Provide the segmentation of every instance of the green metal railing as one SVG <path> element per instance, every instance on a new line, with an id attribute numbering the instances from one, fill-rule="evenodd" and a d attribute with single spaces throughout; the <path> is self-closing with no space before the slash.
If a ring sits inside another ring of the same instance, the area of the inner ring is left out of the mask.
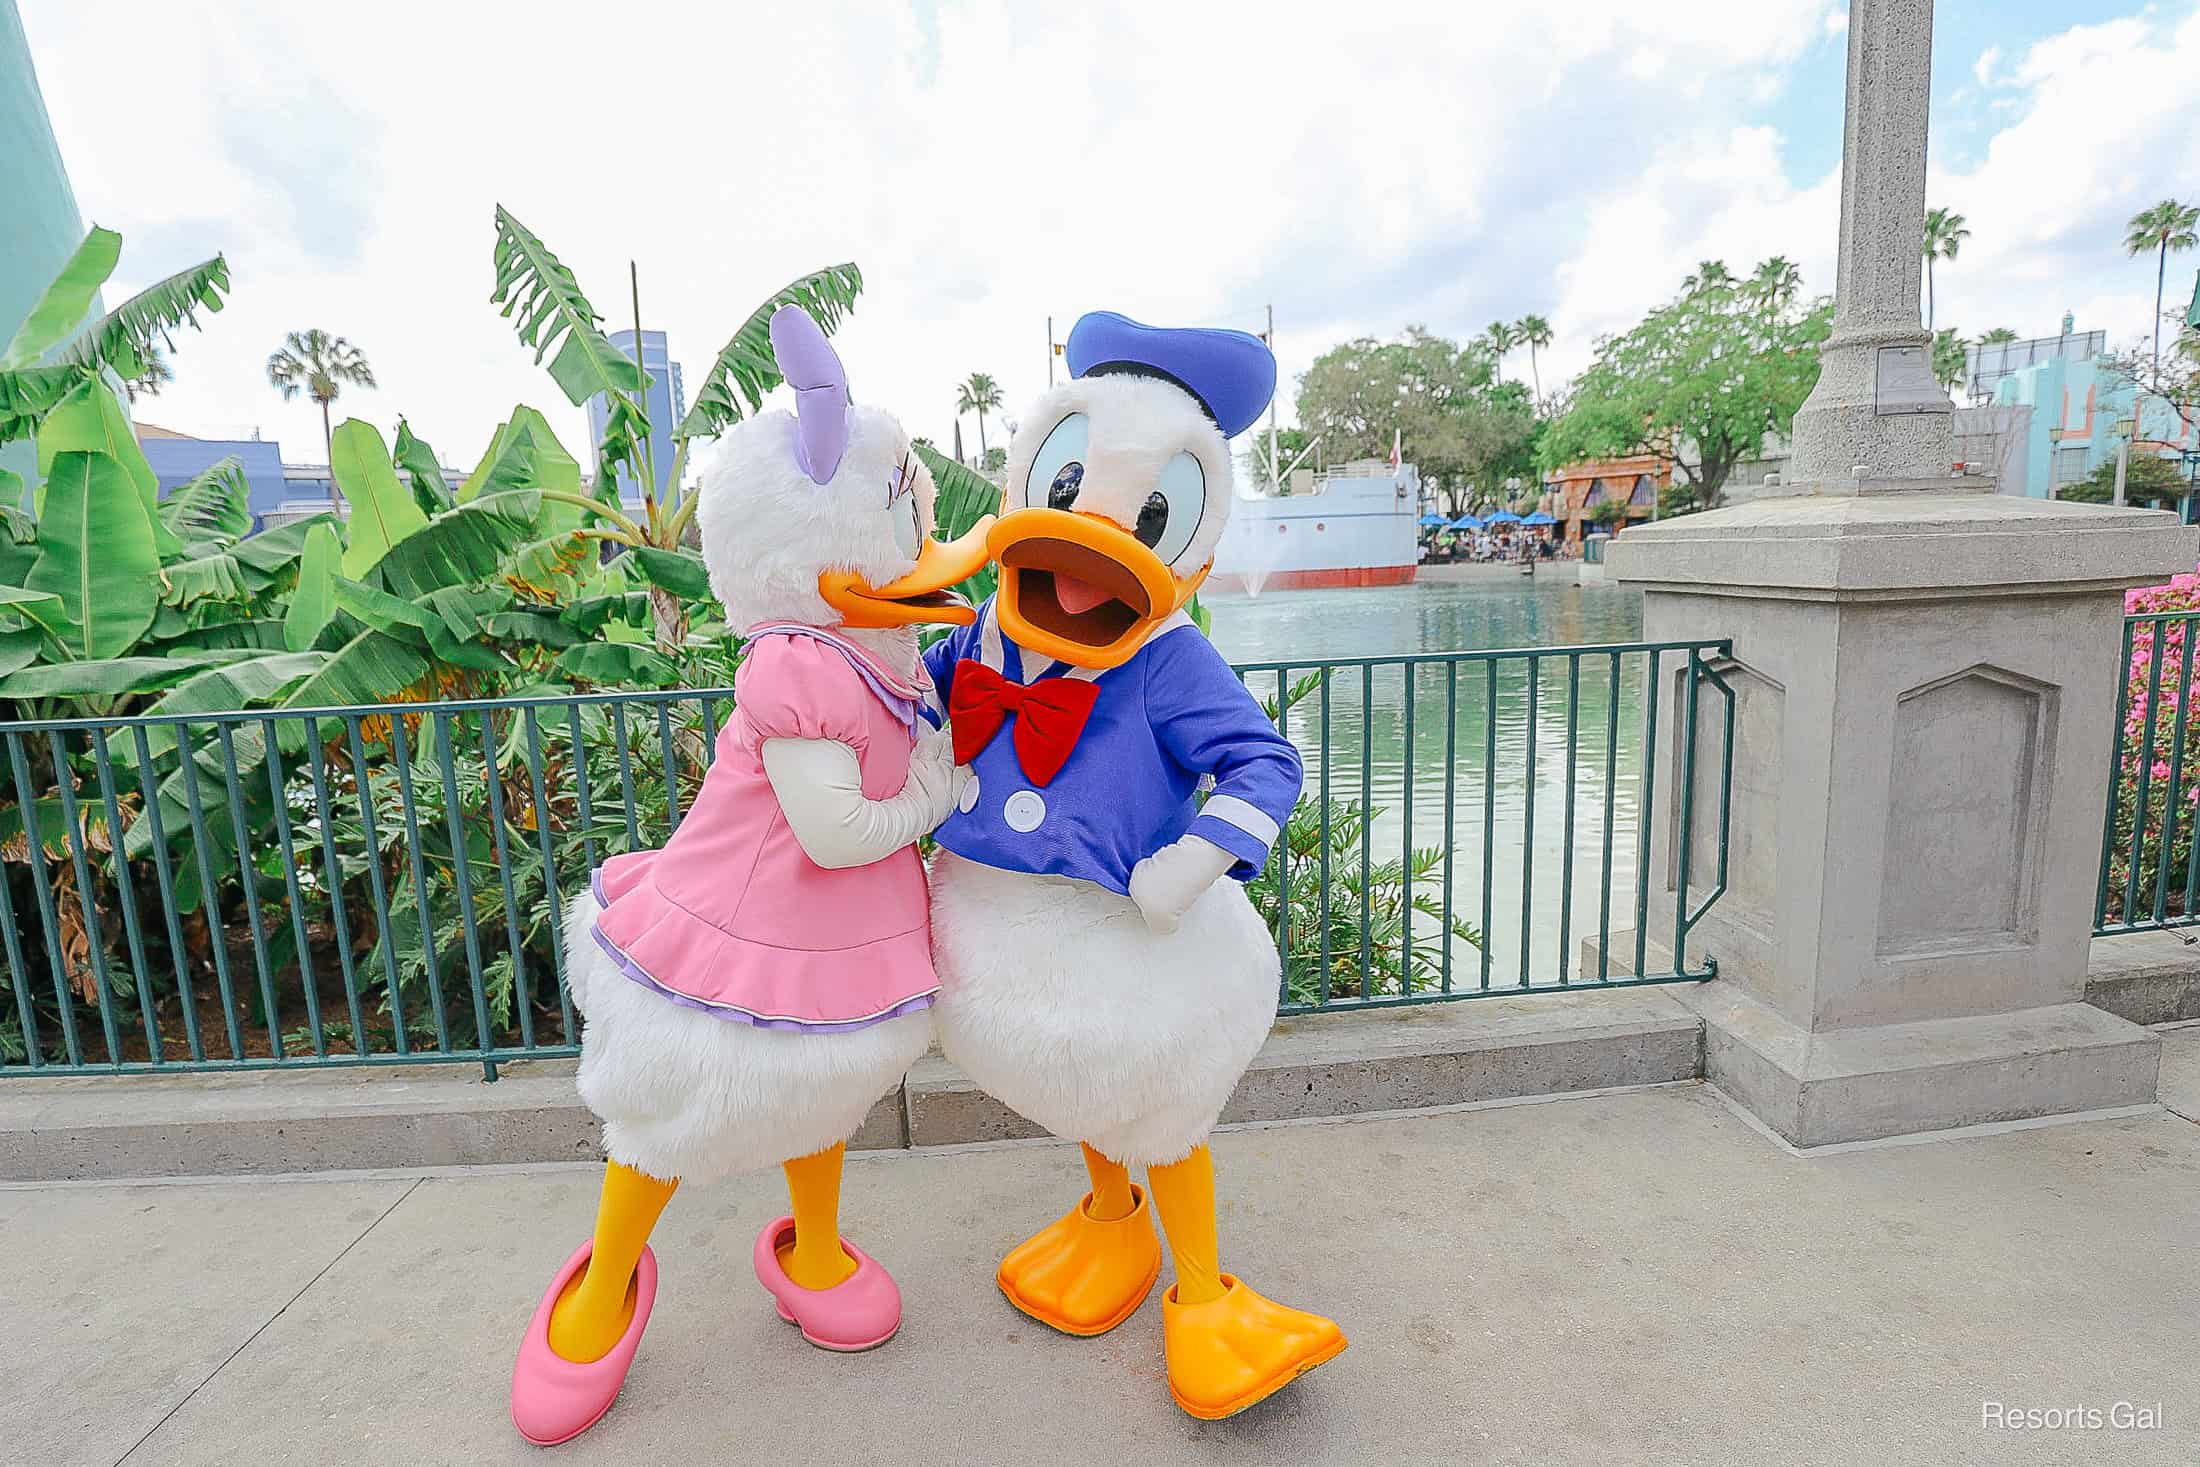
<path id="1" fill-rule="evenodd" d="M 2200 612 L 2132 614 L 2125 617 L 2109 779 L 2095 911 L 2096 936 L 2200 924 L 2200 857 L 2195 851 L 2196 796 L 2200 796 L 2200 737 L 2191 728 L 2200 718 L 2189 651 L 2200 632 Z"/>
<path id="2" fill-rule="evenodd" d="M 0 1075 L 481 1062 L 576 1054 L 580 1032 L 562 977 L 562 905 L 605 856 L 664 842 L 699 789 L 733 694 L 719 689 L 144 718 L 91 718 L 0 724 Z M 1708 956 L 1689 966 L 1688 934 L 1724 890 L 1734 699 L 1717 670 L 1723 641 L 1547 648 L 1240 667 L 1240 674 L 1307 755 L 1307 791 L 1250 894 L 1284 952 L 1281 1008 L 1303 1012 L 1574 988 L 1698 981 L 1716 972 Z M 1672 810 L 1653 807 L 1662 696 L 1674 741 Z M 1715 739 L 1716 791 L 1698 777 L 1698 723 Z M 1653 879 L 1653 829 L 1669 834 L 1666 880 Z M 1594 971 L 1575 971 L 1574 944 L 1596 933 Z M 1713 872 L 1690 871 L 1692 857 L 1714 829 Z M 1647 964 L 1653 927 L 1671 966 Z"/>

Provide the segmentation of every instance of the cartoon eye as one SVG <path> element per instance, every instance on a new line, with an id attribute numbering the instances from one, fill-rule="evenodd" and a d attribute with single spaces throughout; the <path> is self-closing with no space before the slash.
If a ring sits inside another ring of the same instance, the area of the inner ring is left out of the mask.
<path id="1" fill-rule="evenodd" d="M 1070 508 L 1075 502 L 1081 483 L 1090 422 L 1085 414 L 1074 413 L 1065 417 L 1049 432 L 1034 458 L 1026 480 L 1024 503 L 1030 507 Z"/>
<path id="2" fill-rule="evenodd" d="M 1164 466 L 1154 490 L 1150 492 L 1140 510 L 1133 533 L 1135 538 L 1152 549 L 1163 564 L 1171 564 L 1192 543 L 1202 518 L 1205 504 L 1204 473 L 1196 457 L 1188 452 L 1179 452 Z"/>

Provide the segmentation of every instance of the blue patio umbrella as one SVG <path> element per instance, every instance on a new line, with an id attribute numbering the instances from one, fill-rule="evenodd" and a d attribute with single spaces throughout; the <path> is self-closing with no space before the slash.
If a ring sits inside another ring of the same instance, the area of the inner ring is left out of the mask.
<path id="1" fill-rule="evenodd" d="M 1539 510 L 1527 516 L 1521 521 L 1524 525 L 1535 526 L 1549 526 L 1554 525 L 1558 522 L 1546 512 Z"/>
<path id="2" fill-rule="evenodd" d="M 1484 522 L 1470 514 L 1466 514 L 1450 522 L 1446 529 L 1453 531 L 1478 530 L 1485 527 Z"/>
<path id="3" fill-rule="evenodd" d="M 1500 510 L 1486 517 L 1486 523 L 1490 525 L 1522 523 L 1522 517 L 1508 510 Z"/>
<path id="4" fill-rule="evenodd" d="M 1444 526 L 1447 522 L 1442 516 L 1434 513 L 1426 513 L 1418 520 L 1421 528 L 1439 528 Z"/>

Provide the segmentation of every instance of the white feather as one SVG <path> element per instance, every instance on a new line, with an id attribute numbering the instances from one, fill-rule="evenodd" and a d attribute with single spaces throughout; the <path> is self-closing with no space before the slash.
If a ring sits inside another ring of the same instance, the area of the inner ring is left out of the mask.
<path id="1" fill-rule="evenodd" d="M 926 1010 L 844 1033 L 816 1034 L 761 1029 L 676 1005 L 621 974 L 587 932 L 598 906 L 585 892 L 570 907 L 567 927 L 582 940 L 567 952 L 574 999 L 587 1015 L 578 1080 L 581 1098 L 603 1122 L 603 1148 L 610 1158 L 652 1176 L 698 1182 L 774 1166 L 844 1141 L 860 1126 L 873 1104 L 895 1086 L 931 1043 L 934 1023 Z"/>
<path id="2" fill-rule="evenodd" d="M 1093 883 L 997 870 L 941 851 L 932 866 L 934 956 L 943 987 L 935 1009 L 943 1052 L 986 1091 L 1057 1136 L 1082 1140 L 1128 1166 L 1174 1163 L 1204 1140 L 1274 1022 L 1280 965 L 1271 939 L 1238 882 L 1221 879 L 1199 897 L 1174 935 L 1156 936 L 1129 900 Z"/>

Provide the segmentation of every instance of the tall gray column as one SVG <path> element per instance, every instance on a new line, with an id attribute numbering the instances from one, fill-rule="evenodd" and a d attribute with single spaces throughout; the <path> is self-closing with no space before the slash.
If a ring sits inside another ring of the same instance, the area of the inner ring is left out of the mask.
<path id="1" fill-rule="evenodd" d="M 1794 421 L 1790 480 L 1834 492 L 1895 488 L 1949 479 L 1954 453 L 1952 406 L 1931 375 L 1930 340 L 1920 314 L 1933 0 L 1854 0 L 1850 7 L 1840 232 L 1832 335 L 1823 348 L 1821 377 Z"/>
<path id="2" fill-rule="evenodd" d="M 1950 479 L 1949 404 L 1917 390 L 1918 306 L 1931 7 L 1927 0 L 1856 0 L 1852 5 L 1837 322 L 1818 385 L 1798 418 L 1790 495 L 1625 530 L 1608 553 L 1613 576 L 1645 588 L 1645 636 L 1656 641 L 1731 637 L 1734 657 L 1714 669 L 1736 696 L 1730 887 L 1689 941 L 1719 961 L 1716 982 L 1671 990 L 1705 1019 L 1707 1075 L 1794 1143 L 1816 1145 L 2153 1101 L 2159 1048 L 2150 1033 L 2082 1002 L 2120 660 L 2121 591 L 2193 567 L 2195 539 L 2168 514 L 1991 495 L 1990 481 Z M 1699 699 L 1697 791 L 1717 789 L 1723 702 Z M 1676 885 L 1675 828 L 1661 820 L 1652 831 L 1652 879 Z M 1716 821 L 1696 820 L 1692 886 L 1715 867 Z M 1678 751 L 1686 700 L 1664 688 L 1660 751 Z M 1657 810 L 1671 812 L 1682 771 L 1669 758 L 1652 772 Z"/>

